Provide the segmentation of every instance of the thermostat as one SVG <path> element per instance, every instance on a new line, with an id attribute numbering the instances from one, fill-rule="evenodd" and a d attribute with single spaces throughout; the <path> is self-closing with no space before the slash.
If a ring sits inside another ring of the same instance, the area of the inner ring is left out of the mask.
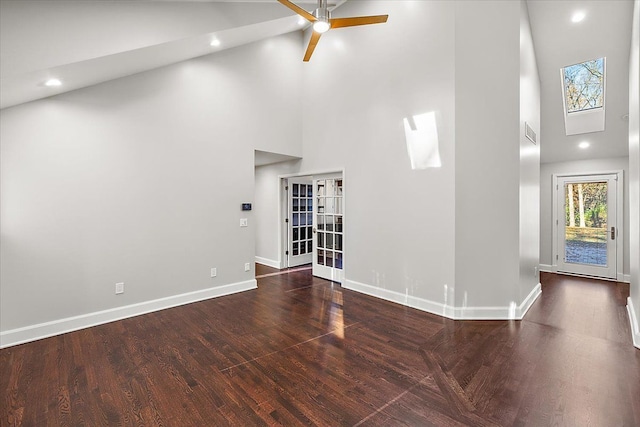
<path id="1" fill-rule="evenodd" d="M 242 206 L 242 211 L 251 211 L 252 209 L 252 204 L 250 203 L 243 203 Z"/>

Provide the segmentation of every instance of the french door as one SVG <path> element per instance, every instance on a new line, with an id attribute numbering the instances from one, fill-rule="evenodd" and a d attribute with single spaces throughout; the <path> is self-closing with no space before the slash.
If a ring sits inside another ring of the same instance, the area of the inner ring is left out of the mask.
<path id="1" fill-rule="evenodd" d="M 313 185 L 311 179 L 296 178 L 288 180 L 288 216 L 287 220 L 288 226 L 288 234 L 287 267 L 293 267 L 305 264 L 311 264 L 313 251 Z"/>
<path id="2" fill-rule="evenodd" d="M 313 275 L 341 283 L 344 277 L 343 267 L 344 263 L 344 184 L 342 176 L 314 179 L 315 204 L 313 208 L 314 217 L 313 238 Z"/>
<path id="3" fill-rule="evenodd" d="M 575 176 L 562 176 L 557 179 L 557 255 L 557 271 L 605 278 L 616 279 L 617 273 L 617 250 L 618 228 L 616 224 L 618 183 L 616 173 L 605 175 Z"/>

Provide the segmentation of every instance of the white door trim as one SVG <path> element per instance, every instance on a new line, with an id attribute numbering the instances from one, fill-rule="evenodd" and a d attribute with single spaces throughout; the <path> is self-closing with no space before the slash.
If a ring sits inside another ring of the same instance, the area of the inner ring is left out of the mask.
<path id="1" fill-rule="evenodd" d="M 617 179 L 616 194 L 616 226 L 617 230 L 616 245 L 616 280 L 620 282 L 624 281 L 623 263 L 624 259 L 624 170 L 614 170 L 612 171 L 606 171 L 575 173 L 561 173 L 553 174 L 552 180 L 552 267 L 557 271 L 559 254 L 558 239 L 558 178 L 575 177 L 609 175 L 616 175 Z"/>
<path id="2" fill-rule="evenodd" d="M 344 179 L 345 169 L 343 168 L 341 169 L 330 169 L 312 170 L 312 171 L 278 175 L 278 178 L 282 179 L 283 178 L 294 178 L 309 177 L 323 175 L 339 174 L 342 173 Z"/>

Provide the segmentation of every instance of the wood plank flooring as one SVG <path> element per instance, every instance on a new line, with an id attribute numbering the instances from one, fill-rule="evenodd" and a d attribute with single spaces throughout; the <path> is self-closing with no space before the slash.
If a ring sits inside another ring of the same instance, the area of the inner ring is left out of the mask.
<path id="1" fill-rule="evenodd" d="M 522 321 L 453 321 L 342 289 L 339 285 L 312 277 L 309 270 L 259 278 L 257 290 L 174 308 L 0 350 L 0 426 L 251 426 L 255 425 L 384 426 L 640 426 L 640 352 L 632 346 L 625 305 L 629 285 L 544 274 L 542 295 Z M 260 267 L 256 274 L 267 275 L 276 270 Z"/>

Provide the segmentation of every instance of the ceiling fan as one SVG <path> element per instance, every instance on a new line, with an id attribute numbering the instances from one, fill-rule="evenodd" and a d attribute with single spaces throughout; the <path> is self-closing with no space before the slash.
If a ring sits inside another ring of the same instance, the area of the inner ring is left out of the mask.
<path id="1" fill-rule="evenodd" d="M 384 23 L 388 20 L 388 15 L 365 16 L 342 18 L 331 18 L 331 13 L 328 9 L 327 0 L 318 0 L 318 8 L 312 13 L 310 13 L 288 0 L 278 0 L 280 3 L 289 8 L 313 24 L 313 32 L 303 60 L 308 63 L 320 39 L 321 35 L 331 29 L 373 24 Z"/>

